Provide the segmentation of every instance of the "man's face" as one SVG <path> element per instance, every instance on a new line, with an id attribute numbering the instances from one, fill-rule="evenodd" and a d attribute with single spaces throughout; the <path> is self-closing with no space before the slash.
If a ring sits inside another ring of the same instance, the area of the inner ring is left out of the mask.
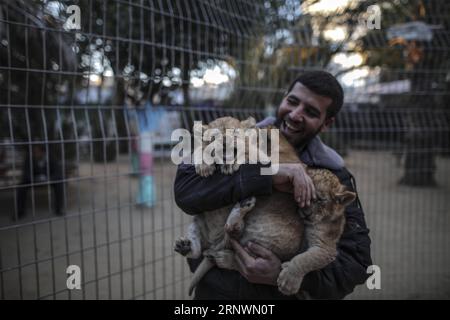
<path id="1" fill-rule="evenodd" d="M 324 96 L 318 95 L 311 91 L 300 83 L 298 81 L 289 93 L 283 99 L 279 107 L 277 114 L 277 121 L 280 125 L 280 130 L 292 145 L 296 147 L 300 147 L 304 145 L 318 133 L 323 131 L 333 123 L 334 118 L 326 119 L 327 107 L 332 104 L 332 99 Z"/>

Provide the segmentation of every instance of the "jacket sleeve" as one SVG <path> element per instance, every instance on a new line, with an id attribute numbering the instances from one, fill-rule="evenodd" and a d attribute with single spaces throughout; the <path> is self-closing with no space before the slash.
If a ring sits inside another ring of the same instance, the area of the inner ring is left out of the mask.
<path id="1" fill-rule="evenodd" d="M 272 176 L 260 175 L 261 166 L 256 164 L 247 164 L 241 165 L 239 171 L 231 175 L 224 175 L 217 171 L 211 176 L 204 178 L 197 174 L 193 165 L 181 164 L 178 167 L 174 185 L 174 195 L 176 204 L 187 214 L 193 215 L 207 211 L 218 209 L 228 205 L 233 204 L 250 196 L 265 195 L 270 195 L 272 191 Z"/>
<path id="2" fill-rule="evenodd" d="M 337 245 L 337 256 L 335 260 L 323 269 L 311 272 L 306 275 L 302 283 L 301 290 L 306 291 L 313 299 L 341 299 L 352 292 L 357 285 L 364 283 L 369 276 L 366 271 L 368 266 L 372 264 L 370 249 L 371 241 L 369 237 L 369 230 L 366 225 L 363 211 L 358 198 L 352 204 L 347 207 L 345 213 L 346 221 L 343 234 Z M 338 176 L 342 184 L 346 185 L 350 191 L 356 191 L 356 186 L 353 186 L 353 176 L 345 169 L 333 173 Z"/>

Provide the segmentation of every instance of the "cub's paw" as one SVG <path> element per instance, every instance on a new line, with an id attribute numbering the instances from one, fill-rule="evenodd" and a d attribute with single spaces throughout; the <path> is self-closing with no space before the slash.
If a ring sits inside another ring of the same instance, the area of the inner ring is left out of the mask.
<path id="1" fill-rule="evenodd" d="M 192 251 L 191 242 L 191 240 L 183 237 L 179 237 L 175 242 L 174 246 L 174 250 L 184 256 L 185 256 Z"/>
<path id="2" fill-rule="evenodd" d="M 279 275 L 277 281 L 279 291 L 285 295 L 292 295 L 298 292 L 303 279 L 303 275 L 300 275 L 299 272 L 292 270 L 294 267 L 290 262 L 286 262 L 282 264 L 282 270 Z"/>
<path id="3" fill-rule="evenodd" d="M 247 212 L 253 209 L 256 203 L 256 198 L 254 197 L 249 197 L 251 198 L 247 198 L 241 201 L 240 200 L 239 206 L 242 214 L 242 212 L 248 213 Z"/>
<path id="4" fill-rule="evenodd" d="M 239 170 L 240 166 L 239 164 L 225 164 L 221 165 L 221 172 L 224 174 L 230 175 Z"/>
<path id="5" fill-rule="evenodd" d="M 242 218 L 240 216 L 230 215 L 226 223 L 224 228 L 226 233 L 232 238 L 236 239 L 240 237 L 244 229 L 244 222 Z"/>
<path id="6" fill-rule="evenodd" d="M 220 251 L 216 252 L 213 257 L 216 264 L 219 268 L 228 269 L 235 269 L 234 251 L 225 249 Z"/>
<path id="7" fill-rule="evenodd" d="M 234 171 L 233 170 L 233 164 L 224 164 L 220 166 L 221 172 L 222 173 L 227 175 L 231 175 Z"/>
<path id="8" fill-rule="evenodd" d="M 210 165 L 204 164 L 198 164 L 200 165 L 195 165 L 196 173 L 203 177 L 207 177 L 213 174 L 215 170 L 215 166 L 214 164 Z"/>

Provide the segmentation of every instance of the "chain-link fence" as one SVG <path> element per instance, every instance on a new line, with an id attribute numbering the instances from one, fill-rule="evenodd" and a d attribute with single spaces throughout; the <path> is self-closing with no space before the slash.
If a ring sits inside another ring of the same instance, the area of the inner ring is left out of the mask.
<path id="1" fill-rule="evenodd" d="M 0 0 L 0 299 L 186 299 L 190 274 L 184 259 L 172 251 L 174 239 L 183 234 L 190 219 L 174 204 L 173 185 L 176 169 L 170 158 L 172 131 L 177 128 L 191 128 L 194 120 L 207 122 L 224 115 L 261 120 L 274 113 L 289 83 L 303 70 L 326 69 L 337 75 L 345 90 L 345 104 L 332 129 L 322 135 L 323 140 L 344 156 L 347 168 L 354 174 L 372 240 L 372 259 L 381 269 L 381 289 L 370 290 L 363 284 L 348 298 L 448 298 L 450 294 L 450 233 L 448 194 L 450 190 L 449 32 L 450 8 L 446 1 L 310 1 L 280 0 L 255 1 L 241 0 L 40 1 Z M 67 267 L 78 265 L 81 277 L 80 289 L 73 288 Z"/>

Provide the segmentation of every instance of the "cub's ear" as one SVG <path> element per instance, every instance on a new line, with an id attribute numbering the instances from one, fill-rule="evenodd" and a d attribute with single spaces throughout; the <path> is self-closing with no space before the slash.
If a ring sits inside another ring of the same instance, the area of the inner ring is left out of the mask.
<path id="1" fill-rule="evenodd" d="M 245 120 L 240 122 L 242 123 L 241 124 L 242 128 L 251 128 L 256 126 L 256 121 L 253 117 L 249 117 Z"/>
<path id="2" fill-rule="evenodd" d="M 354 192 L 346 191 L 342 191 L 344 192 L 336 193 L 333 198 L 336 203 L 345 207 L 351 203 L 356 199 L 356 195 Z"/>
<path id="3" fill-rule="evenodd" d="M 267 130 L 269 139 L 270 139 L 271 134 L 270 134 L 272 130 L 276 130 L 274 129 L 278 130 L 278 128 L 273 125 L 269 125 L 264 127 L 261 129 L 265 129 Z"/>
<path id="4" fill-rule="evenodd" d="M 200 126 L 194 126 L 193 128 L 194 133 L 197 133 L 202 134 L 207 130 L 209 129 L 209 125 L 202 124 L 200 128 Z"/>

